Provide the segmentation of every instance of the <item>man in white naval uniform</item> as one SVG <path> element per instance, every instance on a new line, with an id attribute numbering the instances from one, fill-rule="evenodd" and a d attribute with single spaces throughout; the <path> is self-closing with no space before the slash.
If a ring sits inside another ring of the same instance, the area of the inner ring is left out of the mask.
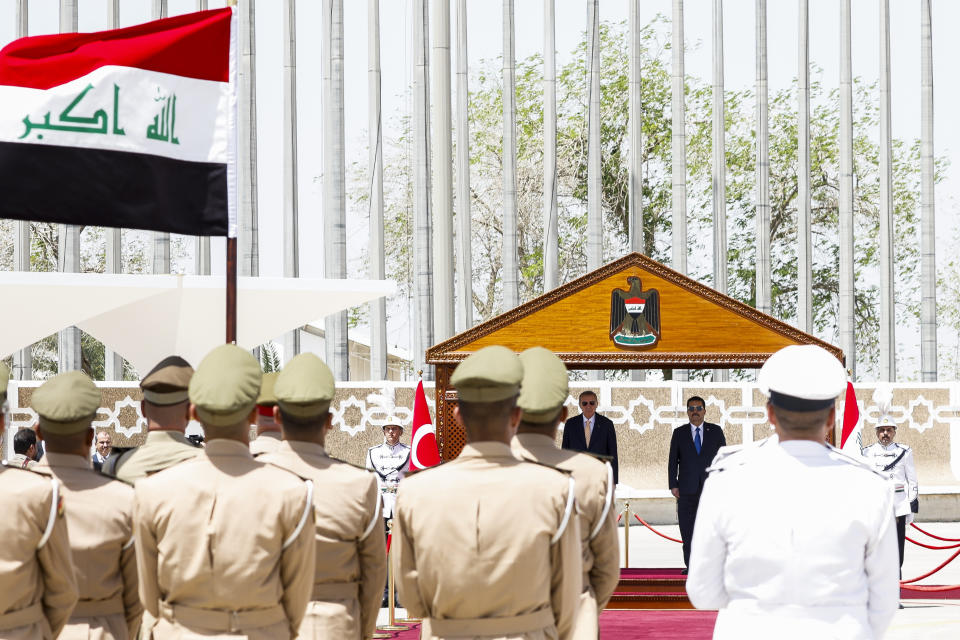
<path id="1" fill-rule="evenodd" d="M 384 440 L 382 444 L 369 448 L 366 460 L 366 468 L 375 472 L 382 501 L 382 516 L 384 520 L 384 532 L 388 532 L 388 523 L 393 516 L 399 482 L 410 469 L 410 459 L 411 447 L 399 442 L 403 429 L 400 419 L 395 416 L 391 416 L 383 427 Z M 382 606 L 388 606 L 388 585 L 385 585 Z"/>
<path id="2" fill-rule="evenodd" d="M 690 569 L 686 589 L 692 603 L 700 609 L 720 609 L 713 638 L 748 638 L 865 640 L 882 637 L 898 608 L 899 590 L 896 559 L 893 497 L 886 480 L 858 458 L 850 457 L 824 442 L 825 429 L 835 427 L 835 400 L 845 389 L 846 373 L 835 356 L 813 344 L 783 348 L 768 359 L 759 374 L 758 384 L 768 394 L 767 415 L 778 437 L 754 446 L 728 447 L 718 453 L 705 484 L 693 536 Z"/>
<path id="3" fill-rule="evenodd" d="M 876 471 L 888 479 L 894 498 L 894 505 L 899 556 L 899 567 L 902 567 L 904 557 L 905 525 L 913 520 L 911 503 L 918 498 L 918 484 L 912 449 L 906 445 L 895 442 L 897 428 L 890 417 L 884 411 L 876 429 L 878 442 L 863 449 L 862 454 Z"/>

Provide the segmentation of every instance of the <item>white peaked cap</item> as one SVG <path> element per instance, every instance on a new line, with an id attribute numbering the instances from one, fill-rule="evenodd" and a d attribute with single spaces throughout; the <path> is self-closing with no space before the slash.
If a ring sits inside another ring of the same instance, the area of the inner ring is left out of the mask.
<path id="1" fill-rule="evenodd" d="M 821 409 L 831 406 L 838 396 L 845 391 L 847 380 L 846 372 L 838 359 L 832 354 L 819 346 L 811 345 L 790 345 L 776 352 L 765 363 L 758 374 L 758 384 L 773 405 L 784 409 L 803 412 Z"/>

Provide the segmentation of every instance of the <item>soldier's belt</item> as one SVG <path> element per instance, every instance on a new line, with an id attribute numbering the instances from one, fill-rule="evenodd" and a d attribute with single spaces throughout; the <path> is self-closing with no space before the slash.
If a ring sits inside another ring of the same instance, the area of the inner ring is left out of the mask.
<path id="1" fill-rule="evenodd" d="M 385 486 L 380 489 L 381 493 L 389 494 L 393 494 L 397 493 L 397 487 L 391 487 Z"/>
<path id="2" fill-rule="evenodd" d="M 0 615 L 0 630 L 12 629 L 40 622 L 44 617 L 42 605 L 39 602 L 19 610 Z"/>
<path id="3" fill-rule="evenodd" d="M 121 596 L 117 596 L 106 600 L 79 600 L 70 617 L 82 617 L 105 616 L 117 614 L 124 614 L 125 610 Z"/>
<path id="4" fill-rule="evenodd" d="M 356 582 L 339 582 L 337 583 L 328 583 L 314 584 L 311 599 L 314 601 L 333 600 L 359 599 L 359 584 Z"/>
<path id="5" fill-rule="evenodd" d="M 206 630 L 236 632 L 246 629 L 253 629 L 267 626 L 287 621 L 286 613 L 280 605 L 258 609 L 241 611 L 227 611 L 198 608 L 181 605 L 173 605 L 163 602 L 159 604 L 161 617 L 171 622 L 176 622 L 187 627 L 199 627 Z"/>
<path id="6" fill-rule="evenodd" d="M 542 609 L 533 613 L 518 616 L 508 617 L 468 619 L 447 619 L 425 618 L 422 623 L 422 637 L 467 635 L 471 636 L 500 635 L 517 635 L 555 626 L 552 610 L 548 609 Z"/>

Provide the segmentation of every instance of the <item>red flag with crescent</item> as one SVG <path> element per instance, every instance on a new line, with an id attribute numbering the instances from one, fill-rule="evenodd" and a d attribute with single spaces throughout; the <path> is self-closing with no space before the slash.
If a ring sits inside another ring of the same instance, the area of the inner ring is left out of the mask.
<path id="1" fill-rule="evenodd" d="M 410 470 L 418 470 L 431 467 L 440 463 L 440 457 L 437 444 L 435 428 L 432 422 L 424 391 L 423 382 L 420 381 L 416 390 L 413 413 Z"/>

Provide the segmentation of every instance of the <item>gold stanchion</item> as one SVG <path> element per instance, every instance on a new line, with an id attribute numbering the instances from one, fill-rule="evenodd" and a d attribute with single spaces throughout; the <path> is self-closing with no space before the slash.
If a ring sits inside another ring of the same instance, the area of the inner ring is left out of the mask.
<path id="1" fill-rule="evenodd" d="M 379 625 L 376 629 L 386 631 L 393 631 L 408 630 L 406 625 L 397 624 L 395 617 L 395 578 L 392 561 L 393 551 L 392 542 L 387 555 L 388 571 L 388 624 L 384 625 Z M 388 537 L 392 534 L 392 518 L 387 522 L 388 533 Z M 393 637 L 389 634 L 380 634 L 379 638 L 388 638 Z M 376 633 L 373 637 L 379 637 Z"/>
<path id="2" fill-rule="evenodd" d="M 625 559 L 624 568 L 629 568 L 629 555 L 630 551 L 629 540 L 630 516 L 629 502 L 625 502 L 624 519 L 625 517 L 624 526 L 624 547 L 625 551 L 624 555 Z"/>

